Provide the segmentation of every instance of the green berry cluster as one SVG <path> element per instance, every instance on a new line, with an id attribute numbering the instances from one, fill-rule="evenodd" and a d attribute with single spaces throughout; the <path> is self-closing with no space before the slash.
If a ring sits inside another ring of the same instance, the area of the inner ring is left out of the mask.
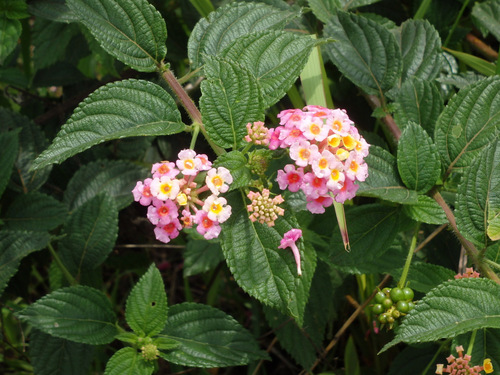
<path id="1" fill-rule="evenodd" d="M 402 288 L 397 287 L 393 288 L 385 288 L 377 293 L 374 298 L 375 302 L 372 306 L 372 312 L 376 315 L 378 315 L 378 321 L 383 325 L 387 325 L 388 329 L 392 329 L 396 321 L 401 317 L 405 315 L 414 308 L 415 305 L 413 301 L 414 293 L 412 289 L 408 287 Z"/>

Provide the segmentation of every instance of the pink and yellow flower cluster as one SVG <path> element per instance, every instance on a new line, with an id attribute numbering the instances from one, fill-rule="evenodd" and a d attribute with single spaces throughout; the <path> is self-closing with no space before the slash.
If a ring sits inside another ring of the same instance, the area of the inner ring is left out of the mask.
<path id="1" fill-rule="evenodd" d="M 287 189 L 293 192 L 301 190 L 305 193 L 307 200 L 307 208 L 313 213 L 321 213 L 335 201 L 341 203 L 354 197 L 358 188 L 354 181 L 364 181 L 368 175 L 368 169 L 364 159 L 368 154 L 369 145 L 360 134 L 344 110 L 338 109 L 330 109 L 318 106 L 306 106 L 304 110 L 294 109 L 282 111 L 278 116 L 281 125 L 268 131 L 268 147 L 273 150 L 280 148 L 288 148 L 290 157 L 295 163 L 286 165 L 284 169 L 278 171 L 277 180 L 281 189 Z"/>
<path id="2" fill-rule="evenodd" d="M 154 232 L 158 240 L 167 243 L 178 236 L 181 228 L 189 228 L 196 224 L 196 230 L 207 239 L 217 238 L 221 230 L 220 224 L 227 220 L 231 214 L 231 208 L 220 194 L 226 192 L 233 180 L 229 170 L 223 167 L 213 168 L 206 155 L 198 154 L 193 150 L 185 149 L 178 153 L 178 160 L 174 162 L 164 161 L 153 165 L 151 171 L 152 177 L 138 182 L 132 191 L 135 200 L 144 206 L 148 206 L 147 216 L 151 223 L 156 225 Z M 196 178 L 201 172 L 206 172 L 204 184 L 200 186 Z M 205 192 L 211 192 L 203 201 L 199 195 Z"/>
<path id="3" fill-rule="evenodd" d="M 458 358 L 452 355 L 446 358 L 449 365 L 438 364 L 436 370 L 435 374 L 442 374 L 447 373 L 455 375 L 479 375 L 483 371 L 488 374 L 493 372 L 493 367 L 491 361 L 491 359 L 487 358 L 483 361 L 483 366 L 478 365 L 472 366 L 469 364 L 471 360 L 471 356 L 467 354 L 463 354 L 464 350 L 462 346 L 457 346 L 455 350 L 456 350 L 458 354 Z"/>

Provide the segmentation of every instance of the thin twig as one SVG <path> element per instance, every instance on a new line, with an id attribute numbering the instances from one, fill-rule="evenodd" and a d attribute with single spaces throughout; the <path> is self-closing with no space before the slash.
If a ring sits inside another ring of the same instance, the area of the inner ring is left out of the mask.
<path id="1" fill-rule="evenodd" d="M 495 61 L 497 60 L 499 56 L 498 52 L 494 50 L 480 39 L 470 33 L 469 32 L 466 36 L 466 40 L 470 43 L 472 47 L 486 58 L 491 61 Z"/>
<path id="2" fill-rule="evenodd" d="M 399 139 L 401 135 L 401 131 L 391 115 L 389 114 L 388 114 L 383 117 L 382 116 L 382 120 L 386 125 L 389 130 L 396 140 L 400 140 Z M 378 97 L 374 95 L 364 95 L 369 104 L 372 109 L 376 109 L 377 108 L 382 107 L 382 103 Z"/>
<path id="3" fill-rule="evenodd" d="M 271 342 L 266 350 L 266 351 L 268 354 L 276 343 L 278 339 L 276 335 Z M 260 360 L 259 362 L 252 373 L 252 375 L 256 375 L 258 372 L 258 371 L 262 365 L 264 360 Z"/>
<path id="4" fill-rule="evenodd" d="M 414 251 L 414 253 L 416 253 L 426 246 L 430 241 L 434 238 L 444 229 L 448 226 L 448 224 L 444 224 L 439 227 L 435 229 L 432 233 L 419 244 Z"/>

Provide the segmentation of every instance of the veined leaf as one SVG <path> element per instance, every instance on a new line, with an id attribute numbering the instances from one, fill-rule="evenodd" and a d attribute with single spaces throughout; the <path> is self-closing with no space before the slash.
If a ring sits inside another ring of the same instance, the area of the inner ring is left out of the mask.
<path id="1" fill-rule="evenodd" d="M 384 351 L 400 342 L 404 342 L 409 344 L 422 342 L 433 341 L 443 338 L 450 338 L 466 332 L 481 328 L 500 328 L 500 305 L 498 301 L 500 297 L 500 286 L 491 280 L 482 278 L 472 278 L 448 281 L 433 289 L 427 294 L 405 318 L 402 323 L 396 331 L 395 339 L 385 345 L 382 351 Z"/>
<path id="2" fill-rule="evenodd" d="M 187 244 L 184 254 L 183 275 L 187 277 L 208 271 L 214 269 L 218 264 L 224 260 L 224 257 L 219 243 L 215 243 L 204 240 L 195 240 L 191 239 Z"/>
<path id="3" fill-rule="evenodd" d="M 483 36 L 485 34 L 484 29 L 491 33 L 495 36 L 497 40 L 500 40 L 500 3 L 495 0 L 491 0 L 483 2 L 479 3 L 477 1 L 474 5 L 471 13 L 474 24 L 483 30 Z"/>
<path id="4" fill-rule="evenodd" d="M 500 77 L 496 76 L 485 79 L 469 85 L 458 92 L 449 102 L 437 121 L 434 139 L 444 165 L 449 171 L 466 167 L 470 164 L 472 159 L 486 146 L 497 139 L 500 129 Z"/>
<path id="5" fill-rule="evenodd" d="M 139 352 L 135 349 L 131 347 L 126 347 L 117 351 L 109 360 L 106 365 L 104 375 L 152 375 L 155 369 L 154 362 L 144 360 Z"/>
<path id="6" fill-rule="evenodd" d="M 93 288 L 79 285 L 57 290 L 43 297 L 33 304 L 16 314 L 18 318 L 29 323 L 41 331 L 50 335 L 85 344 L 98 345 L 111 343 L 118 332 L 115 325 L 116 317 L 109 301 L 103 293 Z"/>
<path id="7" fill-rule="evenodd" d="M 413 77 L 409 77 L 405 81 L 395 96 L 396 109 L 395 116 L 395 121 L 402 130 L 411 121 L 421 125 L 429 135 L 434 134 L 435 124 L 440 114 L 444 108 L 442 96 L 436 85 L 426 80 Z"/>
<path id="8" fill-rule="evenodd" d="M 125 207 L 133 201 L 133 197 L 131 192 L 137 181 L 143 180 L 147 173 L 145 169 L 130 162 L 110 160 L 92 162 L 80 168 L 73 176 L 69 182 L 64 197 L 64 201 L 72 211 L 100 193 L 105 192 L 114 198 L 118 209 L 119 210 Z"/>
<path id="9" fill-rule="evenodd" d="M 381 0 L 308 0 L 308 4 L 311 9 L 316 17 L 324 23 L 327 23 L 330 17 L 331 17 L 335 14 L 338 9 L 343 10 L 352 9 L 375 3 Z"/>
<path id="10" fill-rule="evenodd" d="M 439 159 L 439 154 L 431 138 L 420 125 L 413 123 L 409 123 L 402 132 L 398 145 L 397 163 L 400 176 L 407 187 L 420 193 L 425 193 L 434 186 L 441 173 L 441 167 Z"/>
<path id="11" fill-rule="evenodd" d="M 403 65 L 401 79 L 403 82 L 410 77 L 415 77 L 429 81 L 435 78 L 439 75 L 443 61 L 441 49 L 441 40 L 437 31 L 427 20 L 414 20 L 410 19 L 402 23 L 397 39 L 400 46 L 403 60 Z"/>
<path id="12" fill-rule="evenodd" d="M 418 202 L 403 205 L 402 209 L 405 214 L 413 220 L 429 224 L 433 224 L 438 225 L 443 224 L 448 222 L 445 214 L 443 210 L 435 200 L 428 196 L 424 195 L 418 195 Z"/>
<path id="13" fill-rule="evenodd" d="M 73 13 L 69 9 L 64 0 L 48 0 L 41 2 L 31 2 L 28 6 L 28 12 L 38 18 L 42 18 L 58 22 L 63 22 L 67 23 L 74 22 L 78 21 L 78 17 Z"/>
<path id="14" fill-rule="evenodd" d="M 233 181 L 230 186 L 229 191 L 240 188 L 241 187 L 245 187 L 249 185 L 252 179 L 252 174 L 249 168 L 248 161 L 244 154 L 239 151 L 230 151 L 230 152 L 220 155 L 214 163 L 214 167 L 224 167 L 231 171 L 231 174 L 233 178 Z"/>
<path id="15" fill-rule="evenodd" d="M 0 160 L 3 160 L 0 164 L 0 197 L 1 197 L 7 185 L 13 170 L 13 166 L 16 159 L 19 147 L 18 139 L 19 131 L 9 131 L 11 132 L 0 133 Z"/>
<path id="16" fill-rule="evenodd" d="M 109 254 L 113 249 L 118 233 L 118 211 L 113 198 L 104 192 L 87 201 L 73 211 L 63 229 L 66 235 L 59 241 L 59 254 L 62 261 L 74 277 L 79 280 L 83 273 L 92 271 L 104 262 Z"/>
<path id="17" fill-rule="evenodd" d="M 16 19 L 12 19 L 8 18 L 4 15 L 0 15 L 0 64 L 3 64 L 4 61 L 16 47 L 17 43 L 22 31 L 22 26 L 20 21 Z"/>
<path id="18" fill-rule="evenodd" d="M 157 85 L 146 81 L 130 79 L 107 84 L 96 91 L 83 101 L 60 131 L 49 148 L 42 153 L 35 161 L 33 168 L 37 169 L 53 163 L 59 163 L 70 157 L 99 143 L 114 139 L 133 136 L 142 136 L 165 135 L 181 132 L 186 127 L 181 121 L 181 117 L 174 100 L 164 89 Z"/>
<path id="19" fill-rule="evenodd" d="M 69 374 L 76 375 L 84 375 L 88 374 L 93 357 L 94 351 L 93 346 L 74 342 L 52 336 L 36 330 L 30 334 L 30 340 L 29 351 L 34 370 L 37 375 L 65 375 Z"/>
<path id="20" fill-rule="evenodd" d="M 500 240 L 500 208 L 497 204 L 495 208 L 495 203 L 488 202 L 489 206 L 488 207 L 487 232 L 488 237 L 493 241 L 496 241 Z"/>
<path id="21" fill-rule="evenodd" d="M 178 346 L 167 352 L 161 352 L 160 356 L 167 361 L 185 366 L 206 368 L 244 365 L 254 360 L 269 358 L 266 353 L 261 351 L 252 335 L 230 316 L 215 308 L 206 305 L 191 303 L 181 303 L 170 307 L 168 319 L 160 337 L 170 338 L 180 342 Z"/>
<path id="22" fill-rule="evenodd" d="M 202 55 L 216 55 L 224 49 L 232 42 L 238 38 L 254 32 L 270 29 L 278 30 L 283 29 L 286 24 L 299 15 L 299 12 L 282 11 L 272 6 L 261 3 L 241 3 L 235 2 L 226 5 L 209 14 L 208 18 L 202 18 L 195 26 L 190 36 L 188 43 L 188 54 L 193 69 L 202 66 L 205 59 Z"/>
<path id="23" fill-rule="evenodd" d="M 398 174 L 396 158 L 387 151 L 377 146 L 371 145 L 369 154 L 365 159 L 369 169 L 369 176 L 364 182 L 360 182 L 357 195 L 361 196 L 376 197 L 393 202 L 410 204 L 417 203 L 417 193 L 403 186 Z"/>
<path id="24" fill-rule="evenodd" d="M 316 255 L 313 247 L 305 249 L 302 241 L 296 242 L 301 255 L 302 276 L 298 277 L 295 261 L 290 249 L 277 249 L 285 232 L 298 227 L 295 218 L 286 212 L 284 217 L 278 219 L 273 227 L 250 221 L 244 196 L 237 191 L 227 196 L 232 209 L 232 216 L 222 225 L 221 240 L 221 246 L 228 265 L 237 283 L 249 294 L 268 306 L 275 308 L 287 315 L 291 316 L 302 326 L 305 308 L 316 263 Z"/>
<path id="25" fill-rule="evenodd" d="M 500 141 L 497 140 L 475 157 L 469 168 L 468 173 L 464 174 L 457 193 L 457 201 L 455 213 L 458 228 L 467 239 L 477 245 L 483 248 L 487 246 L 488 239 L 487 232 L 487 223 L 490 216 L 490 211 L 497 216 L 500 211 Z"/>
<path id="26" fill-rule="evenodd" d="M 124 1 L 108 0 L 68 0 L 67 4 L 69 8 L 90 31 L 106 51 L 127 65 L 139 71 L 148 72 L 155 72 L 166 55 L 166 44 L 167 32 L 165 22 L 159 12 L 146 0 L 128 0 Z"/>
<path id="27" fill-rule="evenodd" d="M 264 101 L 264 106 L 269 107 L 282 98 L 302 71 L 308 59 L 312 49 L 317 42 L 309 36 L 299 35 L 283 31 L 266 30 L 239 37 L 222 52 L 221 56 L 237 62 L 248 70 L 255 76 L 259 83 Z"/>
<path id="28" fill-rule="evenodd" d="M 13 231 L 3 230 L 0 233 L 0 296 L 1 296 L 9 280 L 17 271 L 20 263 L 23 258 L 31 253 L 42 249 L 47 246 L 50 239 L 49 233 L 43 232 Z"/>
<path id="29" fill-rule="evenodd" d="M 200 100 L 200 107 L 204 123 L 208 134 L 217 145 L 226 148 L 236 148 L 243 143 L 243 138 L 247 134 L 246 123 L 263 120 L 263 105 L 261 92 L 258 82 L 251 72 L 231 60 L 214 57 L 206 57 L 206 62 L 204 69 L 207 79 L 201 83 L 202 96 Z"/>
<path id="30" fill-rule="evenodd" d="M 325 27 L 324 32 L 325 36 L 333 38 L 337 42 L 325 45 L 326 51 L 333 62 L 346 77 L 369 94 L 379 94 L 392 88 L 400 77 L 402 65 L 402 59 L 399 47 L 393 34 L 387 29 L 372 20 L 353 14 L 339 11 L 336 17 L 332 17 Z"/>
<path id="31" fill-rule="evenodd" d="M 428 263 L 414 262 L 411 266 L 408 275 L 409 286 L 414 290 L 419 292 L 426 293 L 432 289 L 445 282 L 453 279 L 456 274 L 453 270 L 437 265 Z M 395 277 L 400 277 L 402 272 L 402 268 L 391 274 Z"/>
<path id="32" fill-rule="evenodd" d="M 127 300 L 125 315 L 127 323 L 137 335 L 141 337 L 146 336 L 150 337 L 162 331 L 167 320 L 167 314 L 168 310 L 167 301 L 167 297 L 161 274 L 154 264 L 153 264 L 137 283 L 132 290 Z"/>

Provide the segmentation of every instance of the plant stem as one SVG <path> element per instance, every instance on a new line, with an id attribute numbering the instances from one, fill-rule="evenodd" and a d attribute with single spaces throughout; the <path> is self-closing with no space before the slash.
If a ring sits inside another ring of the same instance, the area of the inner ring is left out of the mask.
<path id="1" fill-rule="evenodd" d="M 385 124 L 396 140 L 400 140 L 399 139 L 401 135 L 401 131 L 391 115 L 389 114 L 388 114 L 382 118 L 382 120 Z M 381 99 L 374 95 L 368 95 L 366 94 L 364 95 L 369 104 L 372 109 L 375 109 L 383 106 Z"/>
<path id="2" fill-rule="evenodd" d="M 416 227 L 412 238 L 407 257 L 401 277 L 398 283 L 398 287 L 400 288 L 404 288 L 411 263 L 411 262 L 416 246 L 418 234 L 420 227 L 420 222 L 419 222 Z"/>
<path id="3" fill-rule="evenodd" d="M 193 132 L 190 145 L 190 149 L 193 150 L 194 150 L 196 142 L 200 129 L 200 124 L 198 123 L 194 123 L 193 126 Z"/>
<path id="4" fill-rule="evenodd" d="M 423 0 L 413 18 L 415 20 L 419 19 L 423 19 L 424 15 L 425 15 L 432 0 Z"/>
<path id="5" fill-rule="evenodd" d="M 467 349 L 467 355 L 471 355 L 473 350 L 475 338 L 476 338 L 477 330 L 478 329 L 474 329 L 472 332 L 471 337 L 468 348 Z"/>
<path id="6" fill-rule="evenodd" d="M 49 242 L 48 247 L 48 248 L 56 263 L 66 278 L 70 285 L 77 285 L 78 283 L 68 270 L 64 265 L 52 245 Z"/>
<path id="7" fill-rule="evenodd" d="M 443 47 L 446 47 L 448 44 L 465 10 L 468 5 L 470 0 L 465 0 L 450 30 L 444 43 L 443 42 Z"/>
<path id="8" fill-rule="evenodd" d="M 427 375 L 428 371 L 435 361 L 438 356 L 441 352 L 444 346 L 448 345 L 449 341 L 452 341 L 449 339 L 444 341 L 443 341 L 431 360 L 426 367 L 422 372 L 421 375 Z"/>

